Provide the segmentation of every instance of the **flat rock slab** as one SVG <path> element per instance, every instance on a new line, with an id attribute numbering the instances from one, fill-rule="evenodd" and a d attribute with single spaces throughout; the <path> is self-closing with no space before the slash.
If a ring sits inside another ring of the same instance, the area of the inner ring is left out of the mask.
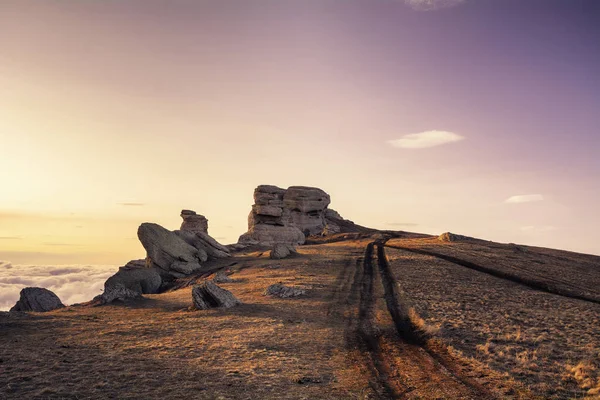
<path id="1" fill-rule="evenodd" d="M 202 284 L 194 287 L 192 291 L 192 297 L 193 303 L 196 309 L 203 310 L 214 308 L 230 308 L 242 304 L 240 300 L 238 299 L 229 291 L 220 287 L 211 281 L 207 281 Z"/>
<path id="2" fill-rule="evenodd" d="M 286 298 L 297 297 L 306 294 L 306 290 L 299 288 L 286 286 L 279 283 L 271 285 L 265 290 L 264 295 L 269 296 L 282 298 Z"/>

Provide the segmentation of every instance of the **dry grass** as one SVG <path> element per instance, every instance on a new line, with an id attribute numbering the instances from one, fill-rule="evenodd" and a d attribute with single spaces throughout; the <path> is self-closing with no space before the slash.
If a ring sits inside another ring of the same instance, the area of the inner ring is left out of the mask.
<path id="1" fill-rule="evenodd" d="M 108 398 L 133 399 L 143 398 L 268 399 L 358 398 L 366 383 L 356 379 L 356 367 L 349 362 L 344 343 L 344 318 L 328 316 L 328 306 L 342 258 L 347 256 L 348 248 L 338 250 L 333 246 L 326 254 L 306 247 L 307 256 L 277 261 L 262 258 L 232 266 L 234 283 L 221 284 L 245 302 L 242 306 L 226 310 L 190 311 L 191 287 L 151 297 L 139 302 L 101 307 L 71 307 L 50 313 L 0 317 L 0 399 L 45 398 Z M 265 287 L 278 282 L 308 289 L 306 296 L 295 299 L 279 299 L 263 296 Z M 357 246 L 357 255 L 362 253 L 362 246 Z"/>
<path id="2" fill-rule="evenodd" d="M 600 305 L 542 292 L 432 257 L 413 254 L 389 248 L 387 253 L 402 290 L 420 316 L 429 324 L 440 324 L 439 337 L 451 346 L 456 356 L 476 360 L 479 364 L 506 375 L 541 398 L 571 399 L 597 395 L 597 370 L 589 366 L 597 364 L 600 354 Z M 561 279 L 579 287 L 586 287 L 590 293 L 595 294 L 584 280 L 596 281 L 597 277 L 590 268 L 583 277 L 576 277 L 582 266 L 570 270 L 564 260 L 576 258 L 572 252 L 559 257 L 556 262 L 562 270 Z M 424 246 L 451 254 L 467 254 L 473 262 L 492 264 L 496 259 L 489 260 L 492 250 L 478 254 L 479 245 L 469 252 L 468 244 L 460 243 L 460 250 L 449 249 L 455 245 L 434 244 L 432 240 L 423 240 Z M 521 259 L 514 255 L 510 262 L 513 269 L 530 270 L 531 252 Z M 545 271 L 535 272 L 541 274 L 556 270 L 553 259 L 545 257 Z M 594 258 L 583 255 L 584 263 L 593 263 Z M 414 240 L 410 245 L 418 248 L 418 241 Z M 578 364 L 586 360 L 596 360 L 590 363 Z M 500 262 L 494 268 L 504 268 Z M 600 275 L 600 270 L 596 269 L 596 275 Z"/>
<path id="3" fill-rule="evenodd" d="M 191 311 L 191 287 L 149 297 L 132 303 L 99 307 L 70 307 L 45 314 L 13 315 L 0 314 L 0 399 L 108 398 L 287 399 L 372 399 L 372 370 L 365 362 L 365 353 L 347 342 L 348 327 L 353 321 L 351 274 L 371 237 L 301 247 L 299 257 L 274 261 L 258 250 L 225 262 L 235 282 L 220 284 L 241 299 L 244 305 L 228 310 Z M 462 376 L 475 380 L 502 398 L 527 398 L 528 390 L 542 398 L 576 398 L 597 396 L 599 386 L 600 306 L 529 289 L 434 258 L 387 249 L 390 264 L 405 297 L 412 302 L 411 322 L 432 337 L 427 346 L 440 354 Z M 464 398 L 445 389 L 442 375 L 426 380 L 432 365 L 420 365 L 422 351 L 398 340 L 379 287 L 375 314 L 382 354 L 391 360 L 389 374 L 416 387 L 407 398 L 433 398 L 427 394 L 439 393 L 440 398 Z M 294 299 L 279 299 L 262 295 L 266 287 L 276 282 L 307 289 L 307 295 Z M 544 255 L 541 259 L 549 266 L 553 257 Z"/>

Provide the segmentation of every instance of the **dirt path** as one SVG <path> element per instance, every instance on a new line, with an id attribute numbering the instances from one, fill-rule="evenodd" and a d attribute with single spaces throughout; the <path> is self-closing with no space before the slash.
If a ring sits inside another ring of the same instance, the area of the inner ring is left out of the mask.
<path id="1" fill-rule="evenodd" d="M 359 349 L 360 362 L 364 364 L 369 374 L 370 398 L 387 399 L 441 398 L 446 399 L 480 399 L 493 398 L 490 394 L 476 384 L 462 378 L 452 367 L 452 360 L 428 346 L 425 339 L 417 334 L 411 324 L 407 310 L 402 308 L 402 303 L 395 279 L 388 264 L 383 243 L 369 243 L 366 248 L 362 266 L 358 261 L 351 285 L 349 280 L 350 274 L 345 267 L 338 278 L 340 291 L 344 288 L 350 286 L 345 302 L 346 307 L 354 311 L 347 312 L 346 339 L 349 347 Z M 373 252 L 377 246 L 377 258 Z"/>

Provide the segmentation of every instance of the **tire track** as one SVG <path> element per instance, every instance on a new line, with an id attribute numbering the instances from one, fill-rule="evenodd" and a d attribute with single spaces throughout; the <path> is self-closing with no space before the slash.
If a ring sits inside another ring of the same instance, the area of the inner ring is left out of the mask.
<path id="1" fill-rule="evenodd" d="M 417 329 L 411 320 L 408 313 L 409 307 L 399 292 L 398 285 L 389 265 L 385 252 L 385 242 L 378 242 L 377 247 L 377 259 L 383 285 L 387 308 L 399 336 L 407 342 L 408 346 L 404 347 L 401 357 L 405 363 L 418 370 L 416 376 L 422 375 L 420 383 L 434 383 L 434 386 L 440 386 L 444 388 L 444 395 L 450 395 L 469 396 L 480 399 L 493 397 L 489 392 L 476 382 L 462 376 L 455 365 L 449 357 L 438 349 L 435 350 L 428 345 L 427 337 Z"/>
<path id="2" fill-rule="evenodd" d="M 328 315 L 345 317 L 345 341 L 352 358 L 365 368 L 368 375 L 371 398 L 384 400 L 391 399 L 442 398 L 447 399 L 486 399 L 491 397 L 489 393 L 474 383 L 462 378 L 456 368 L 453 368 L 451 357 L 438 354 L 427 347 L 426 340 L 413 325 L 408 315 L 408 308 L 400 293 L 386 257 L 383 242 L 372 242 L 366 246 L 363 259 L 359 258 L 353 264 L 352 259 L 346 260 L 336 279 L 334 292 L 331 296 L 332 304 L 328 310 Z M 385 309 L 393 324 L 392 328 L 383 320 L 383 325 L 378 324 L 377 314 Z M 380 299 L 385 301 L 385 308 L 379 303 Z M 378 258 L 375 266 L 375 254 Z M 383 297 L 381 292 L 383 286 Z"/>
<path id="3" fill-rule="evenodd" d="M 535 290 L 544 292 L 569 298 L 593 303 L 600 304 L 600 299 L 582 294 L 575 293 L 553 286 L 548 283 L 539 281 L 535 279 L 497 270 L 455 257 L 432 251 L 412 248 L 394 245 L 386 245 L 385 246 L 394 249 L 410 252 L 416 254 L 430 256 L 473 270 L 483 273 L 505 280 L 520 284 Z"/>
<path id="4" fill-rule="evenodd" d="M 364 257 L 362 278 L 360 282 L 360 297 L 358 313 L 358 319 L 355 336 L 361 351 L 364 355 L 371 373 L 372 377 L 369 384 L 379 399 L 392 399 L 399 398 L 399 393 L 388 380 L 390 373 L 389 361 L 384 358 L 379 343 L 378 332 L 374 324 L 376 300 L 374 293 L 375 277 L 373 265 L 373 243 L 369 243 L 366 248 Z"/>

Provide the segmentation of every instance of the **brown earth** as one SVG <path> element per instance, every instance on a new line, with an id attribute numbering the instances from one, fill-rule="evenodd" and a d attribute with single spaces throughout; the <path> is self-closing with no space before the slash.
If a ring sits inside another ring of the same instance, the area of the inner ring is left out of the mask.
<path id="1" fill-rule="evenodd" d="M 208 276 L 181 281 L 180 289 L 131 302 L 99 307 L 73 306 L 47 313 L 0 314 L 0 399 L 47 398 L 83 399 L 87 398 L 300 399 L 471 399 L 504 398 L 594 398 L 600 387 L 600 304 L 593 301 L 600 293 L 595 284 L 600 280 L 600 257 L 479 241 L 445 243 L 423 235 L 403 235 L 386 243 L 380 234 L 371 238 L 363 232 L 297 248 L 300 255 L 282 260 L 270 260 L 265 249 L 252 249 L 210 266 L 227 272 L 235 282 L 219 284 L 245 303 L 232 309 L 191 310 L 191 286 Z M 262 295 L 267 286 L 280 282 L 307 289 L 306 296 L 283 300 Z M 420 254 L 387 246 L 424 250 L 483 267 L 483 272 L 431 255 Z M 512 275 L 536 282 L 538 287 L 516 282 Z M 507 278 L 486 272 L 486 267 L 511 275 Z M 574 299 L 582 293 L 590 299 Z"/>

